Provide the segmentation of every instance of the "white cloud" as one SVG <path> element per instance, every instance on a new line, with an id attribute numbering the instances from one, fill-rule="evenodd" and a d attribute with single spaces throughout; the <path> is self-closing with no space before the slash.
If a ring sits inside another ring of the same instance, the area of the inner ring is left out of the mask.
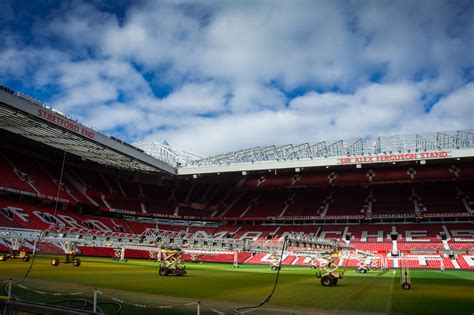
<path id="1" fill-rule="evenodd" d="M 133 128 L 135 124 L 139 124 L 140 122 L 144 121 L 144 113 L 137 108 L 130 108 L 130 106 L 123 104 L 113 104 L 109 106 L 98 106 L 94 107 L 91 111 L 86 114 L 86 122 L 91 125 L 101 130 L 112 129 L 118 127 L 125 127 L 123 128 L 131 127 Z"/>
<path id="2" fill-rule="evenodd" d="M 108 27 L 103 30 L 101 41 L 96 44 L 98 51 L 108 56 L 130 59 L 151 68 L 160 68 L 164 64 L 170 64 L 173 72 L 177 71 L 180 75 L 190 71 L 199 49 L 200 37 L 200 28 L 197 20 L 187 15 L 176 6 L 154 2 L 149 2 L 140 7 L 132 7 L 127 14 L 124 24 L 119 27 Z M 175 75 L 167 74 L 172 77 Z"/>
<path id="3" fill-rule="evenodd" d="M 269 145 L 276 141 L 276 143 L 283 143 L 288 140 L 298 128 L 298 115 L 294 113 L 285 111 L 281 112 L 267 111 L 261 111 L 256 113 L 251 113 L 221 116 L 213 119 L 205 119 L 201 118 L 189 120 L 183 123 L 179 129 L 160 132 L 149 137 L 151 139 L 158 137 L 161 139 L 165 139 L 171 144 L 177 147 L 184 148 L 194 152 L 205 154 L 215 153 L 253 146 L 264 145 Z"/>
<path id="4" fill-rule="evenodd" d="M 255 84 L 254 85 L 248 84 L 239 84 L 234 86 L 232 92 L 233 96 L 230 101 L 230 106 L 233 112 L 237 112 L 256 111 L 264 109 L 278 109 L 284 107 L 286 103 L 286 96 L 279 90 L 272 87 L 266 87 Z"/>
<path id="5" fill-rule="evenodd" d="M 85 51 L 89 48 L 96 48 L 103 38 L 103 32 L 107 29 L 117 27 L 118 23 L 116 17 L 112 14 L 97 10 L 94 6 L 78 0 L 62 3 L 60 10 L 52 14 L 52 20 L 46 19 L 38 22 L 37 26 L 34 28 L 34 32 L 40 35 L 57 38 L 65 41 L 75 49 L 79 49 Z"/>
<path id="6" fill-rule="evenodd" d="M 150 138 L 158 137 L 178 146 L 200 153 L 216 153 L 237 148 L 264 145 L 292 143 L 311 142 L 341 138 L 350 138 L 392 132 L 406 120 L 419 116 L 423 109 L 423 105 L 419 99 L 420 93 L 415 86 L 405 83 L 388 85 L 374 84 L 362 87 L 353 94 L 320 93 L 310 92 L 291 101 L 289 109 L 271 110 L 263 110 L 256 112 L 249 112 L 223 116 L 210 119 L 191 119 L 177 128 L 152 134 Z"/>
<path id="7" fill-rule="evenodd" d="M 311 92 L 306 95 L 294 99 L 289 103 L 292 108 L 308 113 L 326 116 L 330 119 L 333 125 L 351 132 L 355 134 L 360 133 L 366 134 L 377 131 L 382 132 L 387 129 L 400 124 L 402 119 L 418 115 L 423 111 L 423 106 L 420 101 L 420 93 L 415 86 L 405 83 L 399 83 L 397 84 L 373 84 L 362 87 L 353 94 L 330 93 L 319 93 Z"/>
<path id="8" fill-rule="evenodd" d="M 171 94 L 164 98 L 160 103 L 161 108 L 166 111 L 170 111 L 179 112 L 185 115 L 200 113 L 216 112 L 224 110 L 226 103 L 226 94 L 228 93 L 225 87 L 216 84 L 211 82 L 202 84 L 193 83 L 187 84 L 176 90 Z"/>
<path id="9" fill-rule="evenodd" d="M 470 83 L 457 90 L 435 103 L 429 113 L 424 115 L 418 115 L 409 120 L 403 122 L 399 128 L 401 132 L 410 133 L 417 132 L 446 131 L 468 129 L 474 129 L 474 108 L 473 104 L 474 96 L 474 83 Z"/>
<path id="10" fill-rule="evenodd" d="M 300 97 L 294 98 L 290 103 L 291 107 L 297 110 L 313 112 L 317 112 L 321 114 L 327 114 L 333 112 L 346 108 L 348 104 L 352 101 L 352 96 L 348 95 L 330 92 L 324 93 L 319 93 L 312 91 Z"/>
<path id="11" fill-rule="evenodd" d="M 16 79 L 24 79 L 24 85 L 26 86 L 43 85 L 51 82 L 52 78 L 48 77 L 48 75 L 52 69 L 56 68 L 59 63 L 68 59 L 68 56 L 60 51 L 46 47 L 42 48 L 35 48 L 23 45 L 17 42 L 18 38 L 14 38 L 13 43 L 4 49 L 0 49 L 0 77 L 3 81 L 7 81 L 13 78 Z M 8 42 L 12 40 L 11 38 L 4 39 Z"/>
<path id="12" fill-rule="evenodd" d="M 441 100 L 433 106 L 433 108 L 428 116 L 435 116 L 441 119 L 452 119 L 458 121 L 463 121 L 466 126 L 470 123 L 474 123 L 474 103 L 473 105 L 474 97 L 474 83 L 469 83 Z"/>
<path id="13" fill-rule="evenodd" d="M 56 67 L 55 75 L 57 83 L 61 88 L 61 92 L 54 99 L 54 105 L 60 108 L 61 110 L 79 114 L 92 106 L 105 104 L 117 101 L 120 96 L 125 100 L 129 101 L 151 93 L 149 86 L 143 76 L 139 73 L 128 63 L 105 59 L 100 60 L 88 61 L 80 61 L 78 62 L 70 61 L 62 63 Z"/>

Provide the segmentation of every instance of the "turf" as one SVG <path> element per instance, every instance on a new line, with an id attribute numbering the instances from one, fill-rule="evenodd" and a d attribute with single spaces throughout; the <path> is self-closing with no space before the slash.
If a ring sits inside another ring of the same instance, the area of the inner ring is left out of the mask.
<path id="1" fill-rule="evenodd" d="M 65 293 L 79 291 L 90 297 L 91 288 L 98 288 L 107 294 L 132 303 L 162 305 L 173 305 L 200 300 L 206 307 L 207 313 L 212 313 L 208 306 L 229 313 L 235 307 L 258 304 L 271 291 L 276 275 L 268 266 L 255 266 L 245 265 L 233 270 L 230 265 L 216 264 L 187 264 L 188 274 L 183 277 L 159 277 L 157 264 L 145 261 L 114 262 L 109 259 L 97 258 L 83 258 L 83 264 L 79 268 L 62 264 L 57 267 L 50 267 L 50 257 L 38 257 L 30 274 L 24 284 L 32 288 Z M 458 271 L 420 270 L 412 270 L 412 290 L 406 291 L 400 288 L 399 272 L 391 270 L 384 273 L 372 271 L 367 274 L 359 274 L 351 270 L 347 270 L 344 277 L 335 287 L 322 287 L 313 270 L 302 267 L 284 267 L 281 271 L 277 289 L 270 302 L 262 309 L 252 314 L 273 313 L 294 313 L 298 314 L 318 312 L 339 313 L 422 314 L 474 314 L 474 272 Z M 0 263 L 0 281 L 11 277 L 18 281 L 25 273 L 29 264 L 18 260 Z M 19 297 L 42 301 L 58 300 L 58 297 L 32 293 L 16 287 L 14 293 Z M 160 310 L 164 314 L 174 314 L 195 313 L 195 306 Z M 122 314 L 137 313 L 137 308 L 125 305 Z M 156 314 L 157 310 L 140 309 L 140 313 Z"/>

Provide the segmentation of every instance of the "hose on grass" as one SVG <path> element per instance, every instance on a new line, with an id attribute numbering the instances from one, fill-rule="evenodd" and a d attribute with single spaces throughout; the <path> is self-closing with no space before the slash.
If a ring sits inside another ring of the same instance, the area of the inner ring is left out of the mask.
<path id="1" fill-rule="evenodd" d="M 24 282 L 29 275 L 33 267 L 35 261 L 37 250 L 42 239 L 44 235 L 44 231 L 42 230 L 39 235 L 37 240 L 36 240 L 32 254 L 31 261 L 30 265 L 25 274 L 20 282 L 20 283 Z"/>
<path id="2" fill-rule="evenodd" d="M 54 302 L 46 303 L 51 305 L 58 304 L 65 304 L 66 307 L 71 308 L 85 310 L 94 304 L 90 301 L 82 299 L 75 299 L 73 300 L 63 300 Z M 43 229 L 39 234 L 37 239 L 35 242 L 33 250 L 30 264 L 25 274 L 22 279 L 19 283 L 20 284 L 26 280 L 31 272 L 33 268 L 35 260 L 39 245 L 45 234 Z M 113 305 L 117 307 L 117 310 L 112 314 L 119 315 L 122 310 L 122 306 L 120 303 L 112 302 L 104 302 L 102 303 L 98 303 L 97 308 L 101 314 L 105 314 L 98 305 Z M 5 292 L 7 292 L 7 283 L 4 288 Z M 79 303 L 79 304 L 74 306 L 74 303 Z"/>
<path id="3" fill-rule="evenodd" d="M 270 301 L 276 289 L 278 282 L 282 263 L 285 249 L 286 249 L 287 241 L 288 237 L 285 237 L 280 256 L 278 268 L 273 287 L 269 295 L 258 304 L 253 306 L 249 306 L 245 307 L 235 308 L 234 311 L 238 313 L 246 310 L 250 310 L 257 309 L 261 307 Z"/>
<path id="4" fill-rule="evenodd" d="M 117 306 L 117 310 L 115 311 L 114 315 L 119 315 L 121 313 L 122 309 L 122 304 L 121 304 L 117 302 L 102 302 L 97 304 L 102 305 L 112 305 Z"/>
<path id="5" fill-rule="evenodd" d="M 90 300 L 82 299 L 68 299 L 64 300 L 57 301 L 45 303 L 51 305 L 55 305 L 62 304 L 68 308 L 82 310 L 92 309 L 94 304 Z M 97 305 L 97 309 L 99 314 L 105 314 L 99 305 L 105 306 L 103 305 L 111 305 L 116 307 L 116 310 L 112 313 L 109 314 L 119 315 L 123 309 L 122 304 L 115 302 L 98 302 Z M 5 295 L 7 295 L 8 289 L 8 283 L 5 283 L 4 289 Z M 13 300 L 21 301 L 22 299 L 12 294 Z"/>
<path id="6" fill-rule="evenodd" d="M 47 304 L 51 305 L 55 305 L 62 304 L 66 307 L 69 308 L 81 310 L 86 310 L 91 309 L 93 308 L 93 304 L 94 303 L 89 300 L 83 299 L 66 299 L 68 300 L 63 300 L 47 303 Z M 122 306 L 120 303 L 114 302 L 99 302 L 101 303 L 97 303 L 97 309 L 99 314 L 105 314 L 105 313 L 101 308 L 99 305 L 103 306 L 106 305 L 111 305 L 116 307 L 117 308 L 114 312 L 109 314 L 119 315 L 120 314 L 122 310 Z"/>
<path id="7" fill-rule="evenodd" d="M 93 302 L 83 299 L 66 299 L 68 300 L 63 300 L 51 302 L 46 303 L 46 304 L 51 305 L 63 305 L 66 307 L 71 309 L 82 310 L 86 311 L 88 309 L 92 309 L 93 305 Z M 104 314 L 103 310 L 97 305 L 97 310 L 99 314 Z"/>

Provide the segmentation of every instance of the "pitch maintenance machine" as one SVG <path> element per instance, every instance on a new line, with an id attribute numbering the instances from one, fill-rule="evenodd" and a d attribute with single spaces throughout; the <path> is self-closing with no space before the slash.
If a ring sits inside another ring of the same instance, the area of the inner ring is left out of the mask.
<path id="1" fill-rule="evenodd" d="M 52 226 L 43 231 L 6 228 L 0 234 L 0 238 L 7 239 L 12 243 L 19 243 L 30 241 L 52 244 L 62 249 L 65 254 L 65 261 L 55 257 L 51 261 L 51 266 L 57 266 L 62 263 L 78 267 L 82 264 L 79 256 L 81 252 L 80 247 L 110 248 L 115 250 L 117 260 L 125 260 L 125 250 L 129 249 L 146 251 L 150 253 L 150 257 L 159 257 L 160 266 L 159 271 L 160 276 L 174 275 L 183 277 L 187 272 L 182 260 L 182 255 L 187 254 L 197 256 L 207 255 L 234 254 L 234 267 L 238 265 L 238 252 L 264 253 L 272 255 L 271 265 L 273 270 L 280 270 L 284 255 L 301 256 L 309 257 L 318 263 L 313 265 L 316 269 L 316 277 L 321 279 L 322 286 L 333 286 L 343 277 L 344 273 L 339 271 L 343 257 L 348 258 L 352 257 L 358 258 L 363 256 L 360 251 L 356 254 L 355 249 L 347 244 L 338 241 L 321 239 L 300 233 L 294 233 L 283 239 L 263 240 L 239 240 L 224 238 L 206 237 L 189 233 L 154 229 L 146 229 L 142 234 L 131 234 L 116 232 L 99 231 L 80 228 L 70 228 Z"/>
<path id="2" fill-rule="evenodd" d="M 51 266 L 55 266 L 55 267 L 59 266 L 60 263 L 67 264 L 71 264 L 75 267 L 79 267 L 81 265 L 81 261 L 79 257 L 78 257 L 81 252 L 79 248 L 77 247 L 75 242 L 65 242 L 62 247 L 63 247 L 63 251 L 65 252 L 65 258 L 66 259 L 62 260 L 61 259 L 56 257 L 52 258 L 51 262 Z"/>
<path id="3" fill-rule="evenodd" d="M 22 248 L 25 244 L 26 240 L 22 238 L 18 238 L 5 231 L 6 232 L 4 232 L 0 234 L 0 238 L 1 238 L 9 244 L 11 249 L 9 253 L 0 253 L 0 261 L 6 261 L 10 259 L 19 259 L 25 261 L 23 262 L 27 262 L 30 260 L 31 256 L 24 250 L 22 250 Z M 1 236 L 3 235 L 4 237 Z"/>
<path id="4" fill-rule="evenodd" d="M 161 265 L 159 271 L 159 276 L 166 276 L 171 275 L 182 276 L 187 273 L 185 266 L 182 262 L 181 258 L 183 251 L 179 248 L 165 248 L 160 252 L 165 256 L 161 261 Z"/>

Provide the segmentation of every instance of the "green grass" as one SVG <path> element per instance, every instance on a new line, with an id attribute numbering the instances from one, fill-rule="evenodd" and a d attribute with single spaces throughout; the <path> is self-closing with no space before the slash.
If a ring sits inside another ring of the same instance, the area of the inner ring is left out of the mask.
<path id="1" fill-rule="evenodd" d="M 267 266 L 242 266 L 238 269 L 232 269 L 230 265 L 212 264 L 187 264 L 188 274 L 183 277 L 159 277 L 157 264 L 145 261 L 114 262 L 109 259 L 95 258 L 82 258 L 83 264 L 79 268 L 62 264 L 58 267 L 50 267 L 50 257 L 38 257 L 30 274 L 24 285 L 47 291 L 64 292 L 73 292 L 82 291 L 90 298 L 92 288 L 97 288 L 112 296 L 135 303 L 167 305 L 199 300 L 217 309 L 230 313 L 234 307 L 258 304 L 270 292 L 275 279 L 276 273 Z M 281 314 L 322 312 L 339 313 L 426 314 L 474 314 L 474 272 L 458 271 L 412 270 L 412 289 L 406 292 L 400 288 L 399 273 L 392 270 L 385 273 L 374 271 L 364 274 L 359 274 L 351 270 L 347 271 L 344 278 L 335 287 L 322 287 L 313 270 L 302 267 L 284 267 L 281 272 L 278 286 L 272 299 L 263 309 L 250 314 L 276 313 Z M 30 264 L 17 260 L 0 263 L 0 281 L 11 277 L 20 280 Z M 39 301 L 59 301 L 59 297 L 36 294 L 15 287 L 14 293 L 21 298 Z M 169 310 L 162 310 L 162 314 L 178 314 L 191 313 L 196 307 L 187 307 Z M 126 305 L 123 313 L 137 313 L 137 308 Z M 153 314 L 157 311 L 140 309 L 141 314 Z"/>

